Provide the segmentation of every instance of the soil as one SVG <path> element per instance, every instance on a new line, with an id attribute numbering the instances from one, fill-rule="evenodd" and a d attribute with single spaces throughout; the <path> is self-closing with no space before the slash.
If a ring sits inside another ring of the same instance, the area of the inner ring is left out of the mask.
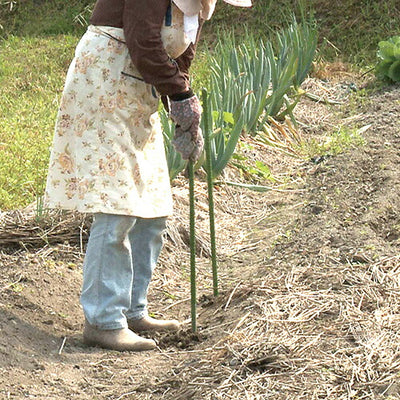
<path id="1" fill-rule="evenodd" d="M 303 135 L 318 136 L 338 125 L 362 129 L 364 142 L 336 155 L 315 157 L 310 161 L 292 161 L 257 146 L 257 154 L 288 182 L 284 187 L 273 183 L 274 190 L 262 194 L 222 185 L 215 188 L 217 219 L 220 295 L 212 296 L 207 228 L 206 186 L 200 177 L 196 188 L 199 232 L 198 277 L 198 333 L 192 333 L 190 327 L 187 231 L 187 187 L 184 177 L 176 182 L 174 192 L 179 214 L 172 221 L 163 253 L 149 294 L 150 310 L 159 318 L 178 318 L 186 323 L 180 333 L 152 335 L 160 347 L 155 351 L 140 353 L 122 353 L 87 347 L 82 342 L 83 315 L 79 302 L 83 254 L 78 244 L 70 242 L 54 243 L 34 248 L 0 247 L 0 399 L 7 399 L 231 399 L 369 399 L 400 398 L 400 296 L 400 205 L 399 194 L 400 129 L 399 85 L 380 89 L 356 104 L 347 96 L 341 106 L 305 101 L 298 119 L 303 120 Z M 337 82 L 343 87 L 348 75 L 339 75 Z"/>

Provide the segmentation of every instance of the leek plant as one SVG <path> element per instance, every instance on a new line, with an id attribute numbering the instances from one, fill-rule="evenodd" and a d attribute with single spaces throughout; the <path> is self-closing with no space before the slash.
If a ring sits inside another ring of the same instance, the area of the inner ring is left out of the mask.
<path id="1" fill-rule="evenodd" d="M 228 43 L 220 44 L 217 49 L 217 54 L 220 51 L 220 57 L 216 56 L 211 59 L 211 80 L 210 101 L 211 107 L 216 110 L 223 110 L 232 114 L 234 120 L 238 120 L 241 116 L 243 119 L 243 128 L 248 132 L 252 130 L 263 110 L 265 106 L 266 96 L 271 84 L 271 61 L 274 57 L 272 47 L 270 44 L 266 47 L 262 46 L 258 47 L 255 42 L 251 37 L 246 43 L 236 47 L 232 39 Z M 232 48 L 228 53 L 221 49 Z M 221 120 L 224 115 L 220 115 Z"/>
<path id="2" fill-rule="evenodd" d="M 284 105 L 290 115 L 296 101 L 291 103 L 289 96 L 294 88 L 298 88 L 305 77 L 315 52 L 314 40 L 307 43 L 301 43 L 311 30 L 302 31 L 299 25 L 293 23 L 288 30 L 278 35 L 278 51 L 274 49 L 270 42 L 256 42 L 253 38 L 240 46 L 221 47 L 219 62 L 216 57 L 211 57 L 211 82 L 210 95 L 204 88 L 201 96 L 203 108 L 201 127 L 205 136 L 206 163 L 203 156 L 201 162 L 207 173 L 212 263 L 214 295 L 218 295 L 218 286 L 213 195 L 213 186 L 216 178 L 221 174 L 233 155 L 242 132 L 256 132 L 259 126 L 263 126 L 279 113 Z M 194 165 L 190 161 L 188 165 L 190 202 L 191 298 L 192 331 L 196 331 L 196 281 L 195 258 L 194 173 Z M 164 133 L 166 153 L 171 180 L 187 165 L 175 150 L 172 144 L 175 129 L 163 108 L 160 112 L 160 118 Z M 305 56 L 300 57 L 301 51 L 306 46 Z"/>
<path id="3" fill-rule="evenodd" d="M 292 110 L 299 100 L 299 87 L 306 77 L 315 55 L 317 43 L 317 32 L 314 26 L 310 23 L 297 24 L 295 18 L 288 28 L 277 34 L 275 47 L 270 41 L 255 40 L 253 36 L 248 36 L 242 45 L 237 46 L 231 37 L 217 46 L 215 56 L 211 58 L 211 79 L 210 102 L 215 110 L 221 109 L 232 114 L 235 121 L 243 117 L 244 131 L 255 134 L 263 124 L 267 123 L 269 117 L 291 115 Z M 294 94 L 294 102 L 290 99 Z M 287 108 L 282 111 L 283 106 Z"/>
<path id="4" fill-rule="evenodd" d="M 271 118 L 284 119 L 288 114 L 291 118 L 293 123 L 297 124 L 292 114 L 293 110 L 300 100 L 302 96 L 305 92 L 299 88 L 306 78 L 311 68 L 317 50 L 318 36 L 316 28 L 312 22 L 304 22 L 299 25 L 293 16 L 291 25 L 286 29 L 277 34 L 277 44 L 276 46 L 278 54 L 277 58 L 282 65 L 291 65 L 295 68 L 292 71 L 293 75 L 291 84 L 287 91 L 283 94 L 280 106 L 285 105 L 285 108 L 280 114 L 276 107 L 273 111 L 266 113 L 263 122 Z"/>
<path id="5" fill-rule="evenodd" d="M 213 180 L 220 175 L 234 153 L 237 142 L 243 132 L 255 135 L 260 131 L 264 131 L 271 118 L 282 119 L 288 116 L 296 123 L 292 112 L 303 93 L 299 88 L 306 77 L 315 55 L 317 42 L 317 33 L 315 27 L 310 23 L 297 24 L 295 18 L 288 28 L 277 34 L 275 47 L 270 41 L 257 40 L 249 34 L 242 45 L 237 46 L 232 36 L 217 45 L 214 56 L 210 56 L 211 78 L 207 105 L 203 103 L 203 115 L 201 126 L 204 132 L 206 123 L 210 134 L 210 153 L 211 167 L 203 166 Z M 170 142 L 173 136 L 173 127 L 168 120 L 165 111 L 161 111 L 161 119 L 166 139 L 166 150 L 171 180 L 187 165 L 176 152 Z M 204 161 L 204 157 L 195 167 L 200 168 Z"/>
<path id="6" fill-rule="evenodd" d="M 172 143 L 173 138 L 175 133 L 175 125 L 170 119 L 163 106 L 159 111 L 160 120 L 163 132 L 164 138 L 164 145 L 169 171 L 169 176 L 171 181 L 186 167 L 187 161 L 183 160 L 179 152 L 176 151 Z"/>
<path id="7" fill-rule="evenodd" d="M 316 53 L 317 48 L 318 36 L 317 31 L 312 21 L 299 24 L 293 16 L 291 25 L 286 29 L 277 34 L 277 48 L 280 53 L 279 55 L 279 59 L 287 63 L 286 57 L 294 55 L 296 62 L 296 71 L 293 78 L 293 85 L 295 89 L 298 89 L 307 76 L 309 72 Z"/>
<path id="8" fill-rule="evenodd" d="M 207 95 L 203 90 L 202 102 L 203 100 L 203 112 L 201 124 L 202 131 L 208 134 L 210 143 L 209 151 L 207 155 L 207 163 L 202 165 L 206 171 L 208 176 L 210 176 L 212 181 L 220 175 L 230 160 L 233 154 L 244 127 L 243 122 L 243 117 L 240 113 L 237 121 L 232 114 L 223 111 L 223 107 L 216 111 L 212 109 L 211 101 L 208 101 Z"/>

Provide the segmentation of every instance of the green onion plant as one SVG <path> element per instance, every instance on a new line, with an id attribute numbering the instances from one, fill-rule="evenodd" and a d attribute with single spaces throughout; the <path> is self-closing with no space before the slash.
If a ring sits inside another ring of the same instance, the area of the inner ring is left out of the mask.
<path id="1" fill-rule="evenodd" d="M 211 168 L 203 164 L 204 156 L 195 167 L 204 167 L 213 180 L 222 173 L 232 156 L 242 133 L 256 134 L 261 131 L 265 131 L 271 117 L 282 120 L 288 115 L 294 124 L 293 110 L 304 92 L 300 88 L 311 66 L 315 55 L 317 43 L 317 31 L 311 22 L 297 23 L 294 17 L 291 25 L 276 35 L 275 45 L 272 41 L 257 40 L 248 33 L 243 44 L 237 46 L 233 36 L 229 36 L 217 45 L 213 56 L 209 55 L 211 77 L 207 104 L 203 104 L 203 115 L 201 126 L 204 132 L 206 123 L 210 134 L 210 152 Z M 166 150 L 171 180 L 185 168 L 185 164 L 170 143 L 173 136 L 173 127 L 169 121 L 165 112 L 161 110 L 161 119 L 166 139 Z"/>
<path id="2" fill-rule="evenodd" d="M 175 125 L 170 119 L 163 106 L 159 111 L 160 120 L 163 132 L 164 138 L 164 145 L 169 171 L 169 176 L 171 181 L 186 167 L 187 161 L 183 160 L 179 152 L 176 151 L 172 143 L 173 138 L 175 133 Z"/>
<path id="3" fill-rule="evenodd" d="M 216 55 L 210 58 L 212 75 L 211 80 L 210 99 L 213 109 L 221 109 L 232 114 L 236 121 L 243 115 L 244 131 L 254 134 L 271 117 L 290 115 L 299 100 L 299 87 L 306 77 L 309 71 L 316 53 L 317 41 L 317 32 L 312 22 L 305 22 L 298 24 L 294 17 L 291 25 L 277 34 L 275 41 L 256 40 L 253 36 L 247 35 L 242 45 L 237 46 L 233 38 L 229 37 L 219 44 L 215 50 Z"/>

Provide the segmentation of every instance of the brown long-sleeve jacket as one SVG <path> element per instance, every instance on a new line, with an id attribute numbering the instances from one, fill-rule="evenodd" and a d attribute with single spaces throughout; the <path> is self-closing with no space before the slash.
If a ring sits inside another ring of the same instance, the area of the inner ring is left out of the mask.
<path id="1" fill-rule="evenodd" d="M 119 28 L 123 28 L 126 42 L 132 61 L 146 82 L 154 86 L 161 95 L 166 95 L 173 99 L 181 99 L 191 92 L 189 81 L 189 68 L 195 54 L 195 45 L 191 44 L 185 52 L 175 60 L 171 60 L 164 48 L 161 38 L 161 28 L 171 0 L 97 0 L 90 22 L 94 25 L 110 26 Z"/>

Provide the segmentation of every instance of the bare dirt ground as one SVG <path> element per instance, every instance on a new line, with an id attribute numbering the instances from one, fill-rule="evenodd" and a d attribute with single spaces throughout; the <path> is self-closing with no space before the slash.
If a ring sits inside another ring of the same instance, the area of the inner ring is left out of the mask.
<path id="1" fill-rule="evenodd" d="M 280 173 L 290 177 L 288 185 L 266 193 L 256 193 L 226 186 L 215 187 L 221 296 L 213 299 L 208 254 L 206 187 L 200 180 L 197 186 L 198 259 L 199 283 L 198 334 L 191 334 L 189 325 L 178 334 L 155 336 L 160 349 L 145 353 L 121 353 L 86 347 L 81 336 L 83 317 L 79 302 L 82 255 L 87 229 L 85 224 L 68 225 L 63 235 L 71 234 L 71 238 L 53 243 L 49 226 L 42 231 L 33 229 L 18 240 L 18 228 L 24 224 L 27 212 L 0 213 L 0 252 L 0 399 L 171 399 L 400 399 L 400 228 L 399 171 L 400 151 L 400 86 L 393 86 L 377 91 L 355 108 L 347 100 L 341 107 L 307 101 L 299 112 L 305 135 L 318 135 L 341 124 L 365 128 L 363 145 L 353 146 L 339 155 L 306 161 L 289 161 L 257 148 L 258 153 Z M 188 207 L 186 182 L 182 177 L 175 185 L 176 215 L 171 221 L 164 251 L 150 293 L 151 310 L 156 317 L 175 317 L 185 321 L 190 317 L 187 239 Z M 47 236 L 39 246 L 23 249 L 36 238 L 37 243 L 45 230 Z M 14 238 L 14 248 L 6 238 Z"/>

